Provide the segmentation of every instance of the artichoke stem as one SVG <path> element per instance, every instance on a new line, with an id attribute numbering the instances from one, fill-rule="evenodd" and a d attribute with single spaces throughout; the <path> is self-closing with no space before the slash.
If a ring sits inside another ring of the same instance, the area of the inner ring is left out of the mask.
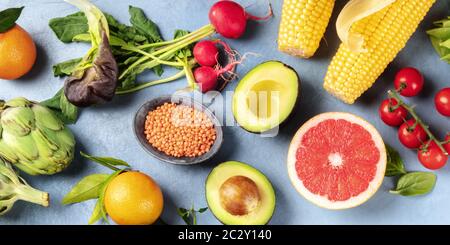
<path id="1" fill-rule="evenodd" d="M 45 207 L 49 206 L 49 194 L 46 192 L 41 191 L 27 185 L 21 185 L 16 188 L 16 190 L 18 199 L 29 202 L 37 204 Z"/>

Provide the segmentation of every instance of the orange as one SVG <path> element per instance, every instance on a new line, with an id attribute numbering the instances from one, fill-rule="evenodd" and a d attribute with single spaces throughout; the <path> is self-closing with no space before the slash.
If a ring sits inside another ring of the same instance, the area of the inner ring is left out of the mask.
<path id="1" fill-rule="evenodd" d="M 23 29 L 19 25 L 15 25 L 15 26 L 4 33 L 0 33 L 0 79 L 12 80 L 17 79 L 29 72 L 33 66 L 36 60 L 36 47 L 30 35 Z"/>
<path id="2" fill-rule="evenodd" d="M 139 172 L 131 171 L 120 174 L 116 177 L 108 184 L 104 198 L 105 209 L 114 222 L 120 225 L 147 225 L 152 224 L 158 219 L 162 212 L 163 208 L 163 196 L 160 188 L 156 182 L 149 176 Z"/>

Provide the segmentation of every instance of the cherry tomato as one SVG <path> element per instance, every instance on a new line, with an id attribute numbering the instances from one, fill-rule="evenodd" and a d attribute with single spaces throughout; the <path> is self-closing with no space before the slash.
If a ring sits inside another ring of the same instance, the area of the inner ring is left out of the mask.
<path id="1" fill-rule="evenodd" d="M 421 143 L 426 141 L 428 137 L 424 129 L 418 124 L 415 125 L 415 119 L 411 119 L 401 125 L 398 131 L 398 136 L 400 141 L 405 147 L 413 149 L 418 148 L 422 145 L 423 144 Z"/>
<path id="2" fill-rule="evenodd" d="M 435 104 L 437 111 L 441 114 L 445 116 L 450 117 L 450 86 L 449 88 L 445 88 L 441 90 L 436 94 L 435 99 Z"/>
<path id="3" fill-rule="evenodd" d="M 447 142 L 449 142 L 449 143 L 447 143 L 443 145 L 448 154 L 450 154 L 450 139 L 450 133 L 448 134 L 447 135 L 444 141 Z"/>
<path id="4" fill-rule="evenodd" d="M 424 83 L 424 78 L 422 74 L 416 69 L 411 67 L 407 67 L 402 69 L 396 74 L 396 75 L 394 83 L 396 90 L 401 90 L 400 94 L 403 96 L 408 97 L 412 97 L 417 95 L 422 91 Z"/>
<path id="5" fill-rule="evenodd" d="M 441 168 L 446 164 L 448 160 L 448 156 L 440 149 L 434 141 L 430 142 L 432 143 L 426 143 L 422 145 L 418 152 L 418 158 L 422 165 L 427 168 L 431 170 L 436 170 Z"/>
<path id="6" fill-rule="evenodd" d="M 390 126 L 398 126 L 402 124 L 406 118 L 408 113 L 406 109 L 405 108 L 401 106 L 392 111 L 392 109 L 398 104 L 397 100 L 392 98 L 393 99 L 384 99 L 379 108 L 379 113 L 380 117 L 384 123 Z"/>

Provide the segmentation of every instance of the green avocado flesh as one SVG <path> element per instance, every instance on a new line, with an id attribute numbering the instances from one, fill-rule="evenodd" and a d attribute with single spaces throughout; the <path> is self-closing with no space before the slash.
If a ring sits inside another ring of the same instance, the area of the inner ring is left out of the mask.
<path id="1" fill-rule="evenodd" d="M 257 66 L 244 76 L 236 88 L 232 104 L 233 114 L 236 120 L 241 127 L 250 132 L 259 133 L 265 132 L 278 126 L 287 119 L 295 107 L 299 93 L 300 82 L 297 73 L 290 67 L 278 61 L 268 61 Z"/>
<path id="2" fill-rule="evenodd" d="M 227 225 L 264 225 L 268 223 L 274 213 L 276 199 L 274 190 L 269 180 L 258 170 L 244 163 L 234 161 L 230 161 L 221 164 L 214 168 L 206 180 L 206 196 L 208 205 L 211 211 L 219 221 Z"/>

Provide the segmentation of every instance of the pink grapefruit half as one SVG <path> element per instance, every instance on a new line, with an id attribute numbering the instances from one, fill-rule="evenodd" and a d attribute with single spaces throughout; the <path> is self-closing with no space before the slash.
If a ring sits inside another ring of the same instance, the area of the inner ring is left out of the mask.
<path id="1" fill-rule="evenodd" d="M 287 166 L 290 179 L 297 191 L 309 201 L 321 207 L 329 209 L 345 209 L 354 207 L 363 203 L 373 196 L 380 186 L 384 177 L 387 159 L 385 146 L 382 138 L 375 127 L 360 117 L 348 113 L 334 112 L 320 114 L 309 120 L 298 130 L 291 143 L 288 154 Z"/>

